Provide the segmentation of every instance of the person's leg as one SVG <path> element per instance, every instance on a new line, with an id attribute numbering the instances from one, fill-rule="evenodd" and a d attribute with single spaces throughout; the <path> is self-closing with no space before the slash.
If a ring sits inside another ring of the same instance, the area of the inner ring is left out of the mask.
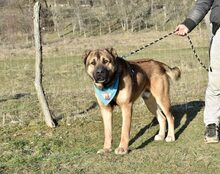
<path id="1" fill-rule="evenodd" d="M 208 86 L 206 91 L 205 100 L 205 101 L 204 122 L 207 128 L 208 128 L 209 125 L 216 124 L 216 130 L 219 123 L 218 118 L 220 115 L 220 28 L 216 33 L 212 40 L 212 42 L 210 50 L 210 68 L 209 75 Z M 213 130 L 215 129 L 212 125 Z M 218 137 L 217 135 L 216 139 Z"/>

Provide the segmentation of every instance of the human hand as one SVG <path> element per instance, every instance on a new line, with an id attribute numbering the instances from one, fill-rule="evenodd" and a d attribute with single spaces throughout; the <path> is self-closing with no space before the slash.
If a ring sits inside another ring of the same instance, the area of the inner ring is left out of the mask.
<path id="1" fill-rule="evenodd" d="M 185 36 L 189 31 L 189 30 L 184 24 L 180 24 L 177 26 L 175 31 L 177 31 L 174 33 L 180 36 Z"/>

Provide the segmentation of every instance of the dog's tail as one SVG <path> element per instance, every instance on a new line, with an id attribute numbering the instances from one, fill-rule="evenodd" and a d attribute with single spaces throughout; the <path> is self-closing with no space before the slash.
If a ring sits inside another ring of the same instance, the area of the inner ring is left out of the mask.
<path id="1" fill-rule="evenodd" d="M 181 75 L 181 72 L 179 68 L 178 67 L 174 67 L 172 68 L 165 64 L 163 64 L 164 70 L 165 68 L 166 73 L 171 79 L 176 81 L 180 79 Z"/>

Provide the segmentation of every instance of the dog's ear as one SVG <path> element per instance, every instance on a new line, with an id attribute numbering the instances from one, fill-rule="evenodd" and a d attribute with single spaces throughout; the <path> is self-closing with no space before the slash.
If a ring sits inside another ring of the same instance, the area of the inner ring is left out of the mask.
<path id="1" fill-rule="evenodd" d="M 83 61 L 85 66 L 86 64 L 86 62 L 87 58 L 91 52 L 91 50 L 86 50 L 83 56 Z"/>
<path id="2" fill-rule="evenodd" d="M 118 55 L 115 49 L 113 48 L 106 48 L 106 49 L 110 54 L 116 58 L 118 57 Z"/>

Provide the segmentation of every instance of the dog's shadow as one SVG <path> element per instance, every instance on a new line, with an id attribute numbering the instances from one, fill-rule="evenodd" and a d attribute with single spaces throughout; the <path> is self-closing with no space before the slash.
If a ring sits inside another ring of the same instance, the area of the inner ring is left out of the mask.
<path id="1" fill-rule="evenodd" d="M 175 119 L 175 129 L 181 126 L 178 131 L 178 132 L 175 133 L 176 141 L 188 126 L 192 120 L 196 117 L 198 112 L 204 107 L 205 103 L 204 101 L 192 101 L 184 104 L 180 104 L 172 106 L 171 111 L 172 109 L 172 114 L 174 115 Z M 140 130 L 134 137 L 130 140 L 129 145 L 130 146 L 136 141 L 150 128 L 158 124 L 156 117 L 154 117 L 151 122 L 142 128 Z M 154 135 L 145 141 L 137 147 L 134 149 L 139 149 L 143 148 L 148 144 L 154 140 L 154 136 L 157 134 Z M 183 117 L 186 117 L 186 120 L 184 124 L 182 125 L 180 124 Z"/>

